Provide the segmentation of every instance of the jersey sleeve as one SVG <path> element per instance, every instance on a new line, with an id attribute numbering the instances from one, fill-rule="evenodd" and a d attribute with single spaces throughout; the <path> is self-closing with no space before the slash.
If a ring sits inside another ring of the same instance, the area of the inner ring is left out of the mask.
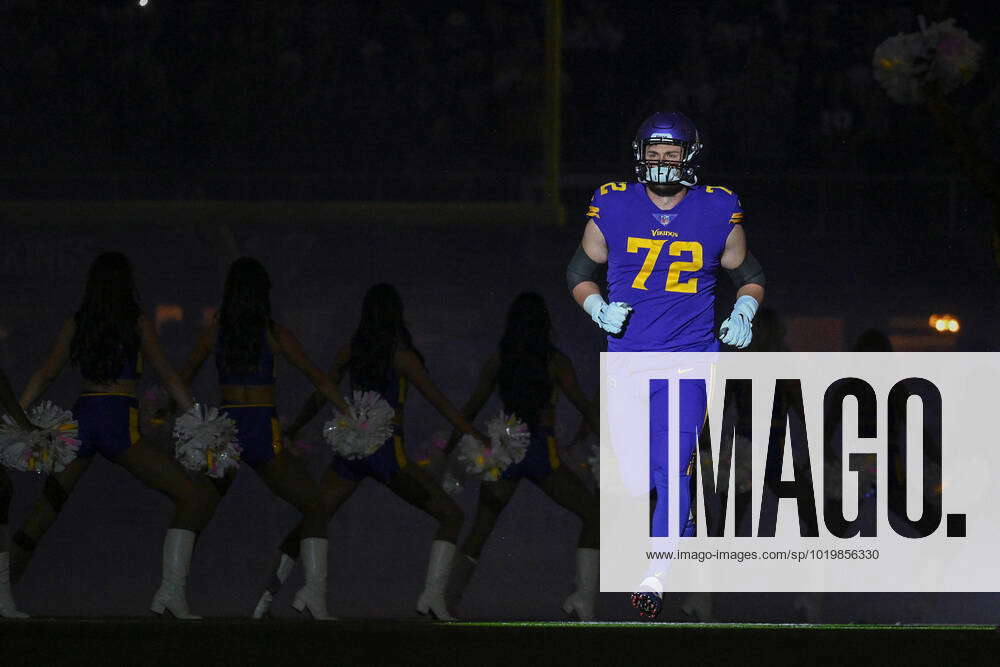
<path id="1" fill-rule="evenodd" d="M 588 206 L 587 218 L 588 222 L 592 221 L 598 228 L 604 237 L 606 242 L 609 235 L 609 224 L 608 207 L 606 202 L 602 200 L 601 193 L 598 188 L 593 193 Z"/>
<path id="2" fill-rule="evenodd" d="M 729 224 L 742 224 L 744 220 L 744 213 L 738 196 L 733 192 L 732 199 L 732 208 L 729 219 Z"/>
<path id="3" fill-rule="evenodd" d="M 615 226 L 615 220 L 619 217 L 617 213 L 622 204 L 622 195 L 627 189 L 627 184 L 623 182 L 611 182 L 602 185 L 594 191 L 589 204 L 587 218 L 595 223 L 602 233 L 607 241 L 612 234 Z"/>
<path id="4" fill-rule="evenodd" d="M 588 220 L 592 220 L 598 225 L 600 221 L 600 203 L 598 200 L 599 191 L 595 190 L 590 200 L 586 216 Z"/>

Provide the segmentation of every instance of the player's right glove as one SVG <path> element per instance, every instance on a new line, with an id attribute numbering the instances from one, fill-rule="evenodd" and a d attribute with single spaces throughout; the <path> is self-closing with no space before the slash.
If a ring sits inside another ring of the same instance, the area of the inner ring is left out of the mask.
<path id="1" fill-rule="evenodd" d="M 621 332 L 628 314 L 632 309 L 628 303 L 619 302 L 606 303 L 600 294 L 592 294 L 586 298 L 583 304 L 583 308 L 601 329 L 612 334 L 617 334 Z"/>

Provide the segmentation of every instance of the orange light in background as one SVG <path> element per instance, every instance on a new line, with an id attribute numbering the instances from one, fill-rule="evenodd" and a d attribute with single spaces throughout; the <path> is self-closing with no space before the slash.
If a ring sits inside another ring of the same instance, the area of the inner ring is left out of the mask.
<path id="1" fill-rule="evenodd" d="M 961 330 L 960 323 L 954 316 L 947 314 L 942 315 L 932 314 L 928 321 L 929 325 L 937 331 L 943 333 L 956 333 Z"/>
<path id="2" fill-rule="evenodd" d="M 171 322 L 179 322 L 183 321 L 183 310 L 181 306 L 174 304 L 158 304 L 155 309 L 155 326 L 157 333 L 160 333 L 164 324 Z"/>

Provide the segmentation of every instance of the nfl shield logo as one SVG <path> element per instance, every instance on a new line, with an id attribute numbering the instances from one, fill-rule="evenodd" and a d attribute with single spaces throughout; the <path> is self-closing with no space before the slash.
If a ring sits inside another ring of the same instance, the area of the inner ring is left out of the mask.
<path id="1" fill-rule="evenodd" d="M 658 221 L 661 226 L 666 227 L 673 221 L 677 214 L 670 214 L 664 213 L 662 214 L 653 214 L 655 219 Z"/>

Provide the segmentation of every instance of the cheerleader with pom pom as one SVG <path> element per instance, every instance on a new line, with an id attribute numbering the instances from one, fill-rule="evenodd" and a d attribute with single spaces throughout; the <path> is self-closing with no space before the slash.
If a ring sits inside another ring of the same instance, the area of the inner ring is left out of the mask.
<path id="1" fill-rule="evenodd" d="M 76 458 L 80 443 L 77 425 L 72 413 L 44 400 L 30 411 L 29 421 L 33 422 L 34 428 L 27 430 L 12 423 L 0 424 L 0 462 L 13 469 L 40 474 L 49 474 L 62 471 Z"/>
<path id="2" fill-rule="evenodd" d="M 493 480 L 491 474 L 485 474 L 480 489 L 476 517 L 459 555 L 448 596 L 449 605 L 457 606 L 497 520 L 522 479 L 530 480 L 555 502 L 578 516 L 582 523 L 576 554 L 575 590 L 564 600 L 564 612 L 583 620 L 593 619 L 598 586 L 599 520 L 598 499 L 573 472 L 561 464 L 555 441 L 555 407 L 560 389 L 581 413 L 595 432 L 599 430 L 596 407 L 581 390 L 571 361 L 552 344 L 549 314 L 544 299 L 536 292 L 518 294 L 510 307 L 498 352 L 489 358 L 482 369 L 477 387 L 463 409 L 466 419 L 473 420 L 494 391 L 498 391 L 504 410 L 525 423 L 530 431 L 530 443 L 520 461 L 509 465 Z M 458 434 L 453 434 L 452 443 L 456 442 Z"/>
<path id="3" fill-rule="evenodd" d="M 305 374 L 324 398 L 347 412 L 347 405 L 334 384 L 307 356 L 293 332 L 272 319 L 270 296 L 271 283 L 265 267 L 256 259 L 244 257 L 232 263 L 226 278 L 222 303 L 215 320 L 203 330 L 181 373 L 183 379 L 190 384 L 209 355 L 214 353 L 222 401 L 220 411 L 233 427 L 209 431 L 205 437 L 220 444 L 218 448 L 208 450 L 195 446 L 198 440 L 197 431 L 204 428 L 205 414 L 191 414 L 174 429 L 187 439 L 178 443 L 178 455 L 189 466 L 203 472 L 214 485 L 220 498 L 226 494 L 235 478 L 240 459 L 252 468 L 273 493 L 298 509 L 302 514 L 300 549 L 304 559 L 307 591 L 325 590 L 327 559 L 326 527 L 330 516 L 321 505 L 319 488 L 309 475 L 302 461 L 289 453 L 284 445 L 275 405 L 275 357 L 282 357 Z M 302 595 L 314 619 L 330 619 L 324 595 Z M 256 619 L 268 613 L 272 597 L 268 594 L 262 597 L 253 613 Z M 291 569 L 291 563 L 282 562 L 277 565 L 279 578 L 287 577 Z"/>
<path id="4" fill-rule="evenodd" d="M 354 460 L 362 459 L 375 453 L 395 431 L 395 408 L 376 391 L 354 391 L 349 414 L 339 412 L 328 422 L 324 425 L 324 436 L 338 456 L 345 459 Z"/>
<path id="5" fill-rule="evenodd" d="M 47 360 L 31 378 L 22 395 L 20 405 L 29 406 L 41 397 L 69 362 L 81 369 L 84 389 L 71 409 L 78 426 L 80 444 L 75 460 L 46 478 L 41 497 L 13 539 L 12 570 L 14 578 L 20 575 L 41 538 L 98 452 L 147 485 L 170 496 L 176 510 L 163 544 L 163 580 L 149 608 L 159 614 L 167 610 L 176 618 L 199 618 L 190 613 L 186 600 L 185 585 L 196 535 L 210 519 L 212 498 L 202 495 L 177 462 L 144 442 L 138 426 L 136 391 L 145 358 L 151 363 L 176 402 L 184 409 L 192 407 L 191 395 L 163 354 L 153 323 L 143 315 L 139 305 L 131 264 L 121 252 L 106 252 L 97 257 L 90 267 L 82 303 L 75 315 L 64 322 Z"/>
<path id="6" fill-rule="evenodd" d="M 2 441 L 0 444 L 0 618 L 28 618 L 26 614 L 17 609 L 11 594 L 9 574 L 9 507 L 12 497 L 12 485 L 3 465 L 5 460 Z M 31 431 L 37 429 L 28 419 L 17 399 L 5 373 L 0 369 L 0 406 L 15 425 L 24 431 Z"/>
<path id="7" fill-rule="evenodd" d="M 971 80 L 978 70 L 983 48 L 951 19 L 928 26 L 920 16 L 920 31 L 886 38 L 873 53 L 873 74 L 892 100 L 905 105 L 925 104 L 936 122 L 938 132 L 950 143 L 958 158 L 962 172 L 992 203 L 991 241 L 995 264 L 1000 269 L 1000 163 L 986 147 L 990 144 L 986 136 L 976 136 L 969 124 L 947 100 L 946 95 Z M 986 100 L 976 111 L 977 116 L 989 111 L 990 100 Z"/>
<path id="8" fill-rule="evenodd" d="M 874 76 L 893 100 L 901 104 L 918 104 L 926 101 L 928 87 L 942 93 L 948 93 L 967 83 L 977 71 L 983 49 L 978 43 L 971 39 L 966 31 L 957 27 L 952 19 L 926 26 L 921 15 L 919 32 L 900 34 L 886 39 L 876 49 L 873 56 Z"/>
<path id="9" fill-rule="evenodd" d="M 490 441 L 488 445 L 484 445 L 470 436 L 464 436 L 458 443 L 458 462 L 464 469 L 465 473 L 479 478 L 484 481 L 495 482 L 509 467 L 519 463 L 525 458 L 531 442 L 531 433 L 529 428 L 514 415 L 501 413 L 487 424 L 487 431 Z"/>
<path id="10" fill-rule="evenodd" d="M 403 304 L 395 287 L 381 283 L 368 290 L 362 305 L 361 321 L 349 344 L 338 350 L 330 374 L 332 381 L 337 384 L 347 374 L 355 397 L 355 405 L 371 417 L 381 411 L 379 399 L 392 408 L 389 434 L 372 453 L 365 454 L 366 434 L 330 435 L 336 449 L 333 461 L 321 481 L 324 503 L 331 516 L 367 476 L 377 480 L 403 499 L 434 517 L 440 525 L 432 543 L 424 589 L 415 605 L 418 613 L 444 620 L 454 620 L 446 608 L 444 595 L 451 570 L 456 541 L 464 519 L 461 509 L 427 473 L 409 461 L 404 448 L 403 431 L 404 406 L 408 385 L 412 383 L 453 426 L 485 443 L 485 436 L 474 430 L 429 378 L 422 356 L 415 347 L 403 318 Z M 324 401 L 321 395 L 313 394 L 287 432 L 291 438 L 316 415 Z M 293 563 L 297 555 L 298 533 L 294 532 L 283 544 L 282 562 Z M 349 418 L 342 409 L 331 426 L 335 428 L 360 428 L 359 414 Z M 373 431 L 382 428 L 381 418 L 368 424 Z M 325 590 L 315 590 L 308 595 L 325 595 Z M 379 397 L 365 396 L 363 392 L 375 392 Z M 308 567 L 307 554 L 302 551 L 303 562 Z M 275 581 L 281 580 L 279 569 Z"/>

